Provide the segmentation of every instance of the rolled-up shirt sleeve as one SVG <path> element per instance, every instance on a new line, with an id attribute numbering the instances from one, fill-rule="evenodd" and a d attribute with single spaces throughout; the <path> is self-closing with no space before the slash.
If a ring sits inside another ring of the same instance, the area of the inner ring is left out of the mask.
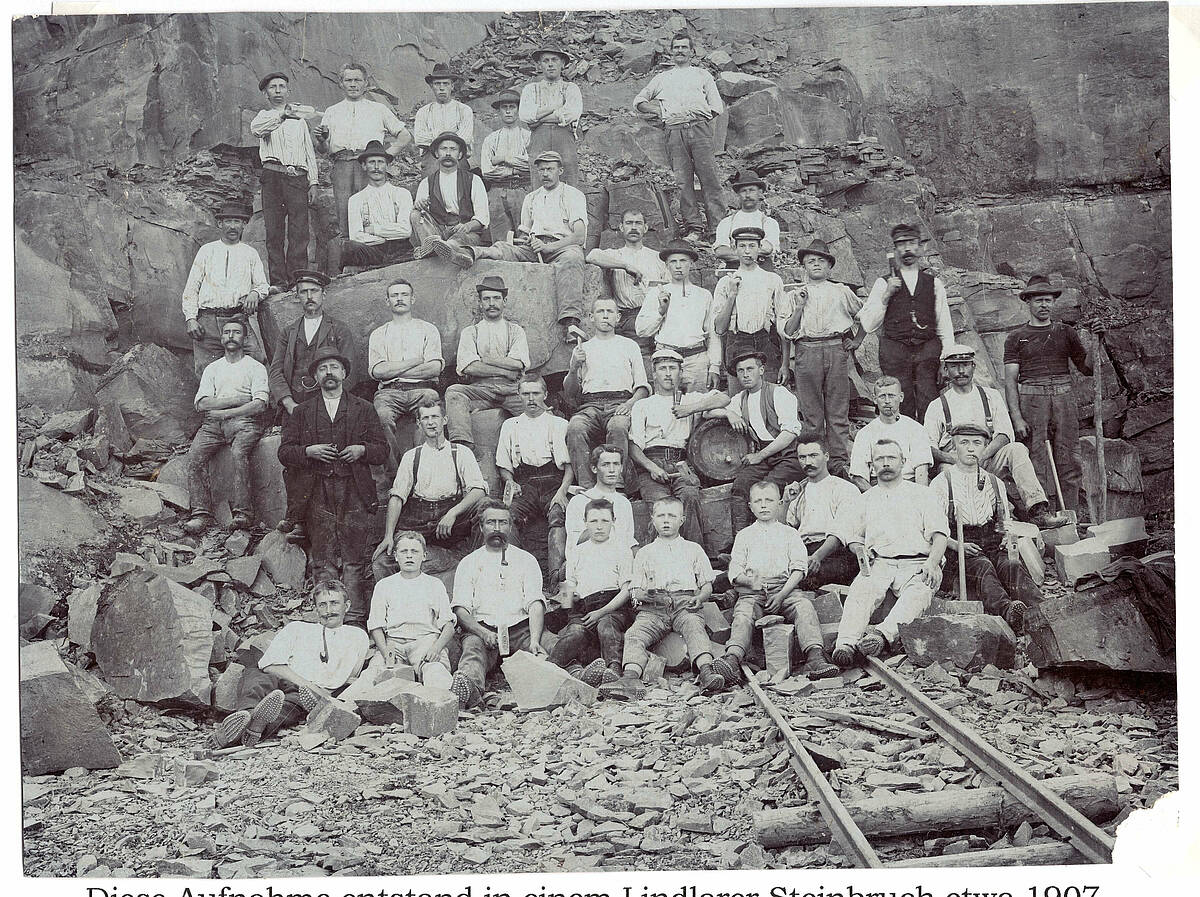
<path id="1" fill-rule="evenodd" d="M 799 419 L 798 401 L 793 393 L 785 388 L 777 388 L 775 395 L 775 406 L 781 432 L 788 432 L 799 435 L 801 431 L 801 423 Z M 768 384 L 764 384 L 765 389 Z"/>
<path id="2" fill-rule="evenodd" d="M 266 367 L 259 363 L 253 369 L 250 380 L 250 387 L 252 400 L 259 400 L 265 403 L 269 403 L 270 394 L 269 389 L 269 376 Z"/>
<path id="3" fill-rule="evenodd" d="M 473 219 L 479 222 L 485 230 L 490 226 L 490 207 L 485 184 L 479 176 L 473 176 L 472 181 L 471 195 L 473 207 Z"/>
<path id="4" fill-rule="evenodd" d="M 478 571 L 478 562 L 469 556 L 460 563 L 455 575 L 451 608 L 461 608 L 474 614 L 479 608 L 476 586 Z"/>
<path id="5" fill-rule="evenodd" d="M 949 535 L 949 529 L 945 503 L 939 500 L 937 495 L 930 489 L 923 498 L 923 527 L 925 538 L 931 540 L 936 534 Z"/>
<path id="6" fill-rule="evenodd" d="M 474 335 L 475 331 L 474 324 L 463 329 L 460 333 L 458 346 L 456 354 L 456 367 L 459 374 L 463 374 L 467 367 L 480 359 L 475 343 Z"/>
<path id="7" fill-rule="evenodd" d="M 527 613 L 536 602 L 545 605 L 545 598 L 542 591 L 542 572 L 536 558 L 530 556 L 522 561 L 522 599 L 521 608 Z"/>
<path id="8" fill-rule="evenodd" d="M 858 314 L 858 319 L 865 332 L 874 333 L 882 324 L 886 310 L 884 299 L 887 289 L 887 280 L 878 277 L 873 285 L 865 304 Z"/>

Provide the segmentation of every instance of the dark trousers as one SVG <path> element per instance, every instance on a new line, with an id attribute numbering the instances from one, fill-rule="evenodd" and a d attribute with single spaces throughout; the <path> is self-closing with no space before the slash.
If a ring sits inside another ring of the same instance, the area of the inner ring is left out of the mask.
<path id="1" fill-rule="evenodd" d="M 731 511 L 732 528 L 734 534 L 749 525 L 751 518 L 748 502 L 750 489 L 753 484 L 760 481 L 774 482 L 782 493 L 789 482 L 803 482 L 805 476 L 790 446 L 757 464 L 741 466 L 735 475 L 731 490 Z"/>
<path id="2" fill-rule="evenodd" d="M 308 179 L 306 174 L 290 175 L 265 168 L 261 173 L 262 201 L 268 259 L 268 274 L 271 284 L 284 285 L 290 284 L 293 272 L 308 267 L 307 254 L 309 235 Z"/>
<path id="3" fill-rule="evenodd" d="M 891 340 L 881 332 L 879 338 L 879 362 L 882 373 L 897 378 L 905 395 L 900 409 L 901 413 L 919 421 L 923 421 L 925 411 L 938 395 L 938 375 L 940 367 L 940 341 L 935 337 L 915 346 L 907 343 Z"/>
<path id="4" fill-rule="evenodd" d="M 850 550 L 843 545 L 840 546 L 824 558 L 818 571 L 808 573 L 798 586 L 799 591 L 817 591 L 824 586 L 832 584 L 842 584 L 847 585 L 852 582 L 859 571 L 858 561 Z M 805 542 L 810 559 L 823 542 L 822 541 Z"/>
<path id="5" fill-rule="evenodd" d="M 476 684 L 481 692 L 485 689 L 487 674 L 497 668 L 502 659 L 497 648 L 490 648 L 477 636 L 468 632 L 462 639 L 462 653 L 458 663 L 457 672 L 465 676 Z M 509 642 L 510 654 L 520 650 L 527 650 L 530 646 L 530 635 L 528 619 L 509 627 Z"/>
<path id="6" fill-rule="evenodd" d="M 515 233 L 521 226 L 521 211 L 524 198 L 529 188 L 522 178 L 518 186 L 515 182 L 495 183 L 488 185 L 487 192 L 489 201 L 490 221 L 489 229 L 492 243 L 506 241 L 510 233 Z"/>
<path id="7" fill-rule="evenodd" d="M 652 505 L 659 498 L 676 497 L 683 503 L 684 517 L 681 533 L 684 538 L 697 543 L 707 551 L 705 533 L 702 526 L 700 509 L 702 501 L 699 479 L 683 459 L 681 450 L 680 457 L 668 459 L 664 454 L 652 448 L 645 451 L 647 458 L 655 463 L 672 476 L 667 483 L 660 483 L 652 479 L 647 471 L 639 469 L 637 483 L 641 498 Z M 652 522 L 649 522 L 641 543 L 647 544 L 657 538 Z"/>
<path id="8" fill-rule="evenodd" d="M 511 416 L 519 416 L 524 410 L 524 405 L 518 394 L 518 385 L 516 381 L 500 376 L 481 377 L 470 383 L 451 384 L 445 391 L 445 401 L 447 425 L 447 435 L 450 441 L 474 447 L 474 437 L 471 421 L 471 414 L 476 411 L 492 409 L 503 409 Z"/>
<path id="9" fill-rule="evenodd" d="M 356 157 L 336 159 L 332 162 L 331 181 L 334 194 L 338 227 L 337 236 L 348 237 L 348 201 L 353 194 L 365 188 L 368 182 L 365 172 Z"/>
<path id="10" fill-rule="evenodd" d="M 699 178 L 702 196 L 708 219 L 707 229 L 713 232 L 727 211 L 722 196 L 722 185 L 714 157 L 712 120 L 676 127 L 666 127 L 666 137 L 668 160 L 680 189 L 680 209 L 686 230 L 704 231 L 704 225 L 696 195 L 694 181 Z"/>
<path id="11" fill-rule="evenodd" d="M 282 728 L 299 724 L 308 714 L 298 699 L 298 687 L 291 681 L 279 678 L 254 666 L 245 670 L 240 681 L 236 705 L 239 710 L 251 710 L 270 692 L 276 690 L 284 691 L 285 697 L 281 713 L 274 722 L 265 727 L 262 734 L 264 738 L 271 738 Z"/>
<path id="12" fill-rule="evenodd" d="M 779 339 L 774 329 L 765 329 L 752 333 L 730 331 L 724 335 L 724 361 L 727 372 L 733 369 L 733 362 L 741 353 L 749 351 L 763 352 L 767 360 L 764 373 L 765 383 L 769 385 L 775 382 L 780 368 L 781 356 Z M 735 376 L 729 374 L 728 379 L 732 392 L 736 393 L 741 387 Z"/>
<path id="13" fill-rule="evenodd" d="M 346 238 L 334 237 L 329 242 L 327 268 L 330 275 L 335 276 L 341 272 L 345 266 L 369 267 L 379 267 L 398 263 L 412 259 L 413 251 L 410 241 L 406 239 L 387 240 L 381 243 L 361 243 Z"/>
<path id="14" fill-rule="evenodd" d="M 852 389 L 849 375 L 851 356 L 840 338 L 795 342 L 795 391 L 806 428 L 811 428 L 826 438 L 831 460 L 830 468 L 846 467 L 849 460 L 849 411 Z"/>
<path id="15" fill-rule="evenodd" d="M 590 629 L 582 621 L 586 614 L 607 604 L 617 593 L 617 588 L 594 593 L 582 599 L 570 610 L 567 624 L 557 633 L 558 639 L 549 655 L 550 660 L 564 669 L 575 663 L 588 664 L 599 655 L 608 667 L 620 670 L 624 643 L 624 635 L 632 621 L 632 614 L 628 605 L 604 616 Z"/>
<path id="16" fill-rule="evenodd" d="M 573 128 L 557 124 L 547 122 L 539 124 L 532 128 L 528 151 L 528 157 L 531 161 L 544 151 L 554 151 L 559 153 L 562 158 L 563 170 L 561 181 L 577 188 L 581 186 L 578 165 L 578 150 Z M 535 166 L 531 166 L 530 179 L 530 189 L 535 190 L 541 186 L 541 180 Z"/>
<path id="17" fill-rule="evenodd" d="M 1079 511 L 1082 480 L 1081 461 L 1078 440 L 1078 412 L 1076 402 L 1071 390 L 1069 375 L 1062 375 L 1060 388 L 1053 381 L 1059 378 L 1043 378 L 1031 383 L 1020 383 L 1018 387 L 1021 414 L 1030 428 L 1029 453 L 1039 480 L 1048 492 L 1055 483 L 1046 442 L 1050 442 L 1063 493 L 1059 498 L 1060 508 Z"/>
<path id="18" fill-rule="evenodd" d="M 373 583 L 371 554 L 380 537 L 375 528 L 375 507 L 367 505 L 359 495 L 351 476 L 317 476 L 309 506 L 307 526 L 310 542 L 310 559 L 314 581 L 330 578 L 339 578 L 345 583 L 348 599 L 346 623 L 361 626 L 365 624 Z"/>
<path id="19" fill-rule="evenodd" d="M 1002 617 L 1013 600 L 1019 600 L 1032 607 L 1041 601 L 1041 592 L 1019 558 L 1010 559 L 998 539 L 981 542 L 973 538 L 968 529 L 965 537 L 968 542 L 973 541 L 983 549 L 983 554 L 965 558 L 967 598 L 982 601 L 985 613 Z M 958 551 L 947 550 L 942 585 L 944 591 L 958 591 Z"/>
<path id="20" fill-rule="evenodd" d="M 550 504 L 562 481 L 562 472 L 551 462 L 541 468 L 532 469 L 522 464 L 513 474 L 522 491 L 513 501 L 511 508 L 513 521 L 519 534 L 520 547 L 536 555 L 548 577 L 564 565 L 565 559 L 565 507 L 560 504 Z M 537 521 L 544 521 L 546 529 L 546 552 L 542 557 L 534 548 L 532 537 L 540 527 L 530 526 Z"/>
<path id="21" fill-rule="evenodd" d="M 250 457 L 262 436 L 263 426 L 258 417 L 245 416 L 223 420 L 205 419 L 196 433 L 186 456 L 190 505 L 193 514 L 214 514 L 208 466 L 212 458 L 226 445 L 230 446 L 233 472 L 231 511 L 251 512 L 252 506 L 250 488 Z"/>
<path id="22" fill-rule="evenodd" d="M 436 529 L 440 519 L 463 498 L 459 495 L 434 502 L 426 501 L 413 495 L 404 503 L 395 531 L 409 530 L 419 532 L 429 544 L 450 551 L 460 558 L 472 549 L 476 531 L 473 526 L 474 519 L 472 514 L 463 514 L 457 518 L 448 538 L 442 539 L 437 536 Z M 399 571 L 391 552 L 386 552 L 372 561 L 372 568 L 376 582 Z"/>

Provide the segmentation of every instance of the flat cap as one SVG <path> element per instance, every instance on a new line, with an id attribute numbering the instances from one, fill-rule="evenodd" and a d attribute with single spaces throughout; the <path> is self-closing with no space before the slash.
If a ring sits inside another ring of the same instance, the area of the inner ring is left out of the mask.
<path id="1" fill-rule="evenodd" d="M 669 360 L 675 361 L 682 364 L 683 358 L 681 354 L 674 349 L 666 348 L 657 348 L 651 356 L 651 362 L 653 366 L 660 361 Z"/>
<path id="2" fill-rule="evenodd" d="M 296 286 L 305 282 L 315 283 L 323 288 L 330 283 L 330 278 L 322 272 L 308 269 L 300 269 L 293 272 L 293 280 Z"/>
<path id="3" fill-rule="evenodd" d="M 290 78 L 288 74 L 276 71 L 266 74 L 259 80 L 258 85 L 260 91 L 264 91 L 271 81 L 275 79 L 282 79 L 286 82 L 290 83 Z"/>
<path id="4" fill-rule="evenodd" d="M 737 228 L 731 232 L 730 239 L 735 242 L 741 239 L 753 239 L 761 242 L 765 237 L 765 231 L 756 227 L 749 226 Z"/>
<path id="5" fill-rule="evenodd" d="M 952 437 L 957 436 L 977 436 L 986 439 L 990 439 L 991 435 L 983 425 L 972 422 L 965 422 L 954 425 L 950 430 L 948 434 Z"/>
<path id="6" fill-rule="evenodd" d="M 959 343 L 955 343 L 948 346 L 941 352 L 941 361 L 973 361 L 977 351 L 971 346 Z"/>
<path id="7" fill-rule="evenodd" d="M 540 153 L 533 161 L 535 165 L 542 162 L 557 162 L 562 165 L 563 159 L 560 153 L 551 150 L 547 150 Z"/>

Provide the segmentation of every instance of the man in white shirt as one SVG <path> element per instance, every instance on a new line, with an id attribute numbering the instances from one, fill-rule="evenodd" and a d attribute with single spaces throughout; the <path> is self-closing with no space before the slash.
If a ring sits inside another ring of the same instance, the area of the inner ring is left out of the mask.
<path id="1" fill-rule="evenodd" d="M 711 73 L 692 64 L 694 52 L 691 36 L 680 31 L 671 40 L 671 56 L 673 67 L 654 76 L 633 101 L 634 109 L 646 119 L 661 124 L 666 131 L 668 156 L 680 193 L 680 210 L 684 221 L 682 237 L 690 241 L 700 241 L 705 233 L 705 225 L 694 190 L 694 178 L 699 177 L 710 233 L 724 216 L 726 208 L 722 195 L 722 185 L 714 157 L 712 119 L 724 112 L 724 105 Z"/>
<path id="2" fill-rule="evenodd" d="M 872 447 L 872 462 L 880 483 L 861 495 L 847 516 L 844 539 L 859 561 L 860 571 L 851 584 L 844 606 L 831 660 L 843 668 L 853 665 L 860 657 L 879 656 L 897 641 L 899 626 L 912 621 L 926 609 L 942 579 L 941 565 L 947 544 L 948 528 L 945 511 L 932 489 L 912 483 L 900 477 L 904 456 L 899 444 L 885 439 Z M 867 629 L 870 617 L 891 590 L 897 596 L 896 604 L 879 625 Z"/>
<path id="3" fill-rule="evenodd" d="M 501 126 L 486 136 L 481 147 L 480 171 L 487 190 L 490 212 L 490 230 L 493 243 L 505 241 L 520 228 L 523 200 L 529 188 L 531 169 L 529 161 L 531 133 L 518 119 L 520 96 L 514 89 L 504 89 L 490 105 L 500 113 Z"/>
<path id="4" fill-rule="evenodd" d="M 475 411 L 498 408 L 513 416 L 521 414 L 525 407 L 518 395 L 518 383 L 530 364 L 527 336 L 522 327 L 504 316 L 509 290 L 501 277 L 488 275 L 476 287 L 482 320 L 464 328 L 460 333 L 456 362 L 458 373 L 469 381 L 448 386 L 445 395 L 449 440 L 470 447 L 475 446 L 470 414 Z"/>
<path id="5" fill-rule="evenodd" d="M 763 210 L 762 205 L 766 183 L 749 171 L 741 171 L 729 185 L 738 195 L 740 207 L 721 219 L 717 227 L 713 250 L 716 256 L 726 262 L 728 267 L 737 267 L 739 256 L 732 237 L 733 232 L 744 227 L 752 227 L 763 231 L 764 235 L 760 245 L 759 262 L 769 270 L 773 270 L 770 263 L 771 255 L 780 249 L 780 230 L 778 222 Z"/>
<path id="6" fill-rule="evenodd" d="M 356 273 L 363 268 L 395 264 L 412 258 L 412 248 L 409 239 L 411 232 L 412 198 L 407 188 L 389 182 L 388 167 L 394 157 L 377 141 L 372 141 L 357 158 L 367 175 L 367 186 L 349 198 L 348 224 L 350 233 L 348 238 L 335 237 L 330 240 L 328 252 L 328 270 L 335 276 L 341 273 L 344 267 L 354 267 Z"/>
<path id="7" fill-rule="evenodd" d="M 462 80 L 461 76 L 444 63 L 437 63 L 424 79 L 431 89 L 433 101 L 420 107 L 415 114 L 413 133 L 413 142 L 420 154 L 425 176 L 438 169 L 438 161 L 431 150 L 434 138 L 447 132 L 456 134 L 469 146 L 473 143 L 474 127 L 474 116 L 470 107 L 454 98 L 453 94 L 457 86 Z"/>
<path id="8" fill-rule="evenodd" d="M 366 66 L 353 61 L 343 66 L 340 75 L 340 82 L 345 98 L 326 109 L 319 126 L 314 129 L 318 149 L 329 154 L 332 161 L 331 177 L 338 223 L 338 236 L 348 236 L 348 200 L 366 185 L 365 173 L 358 161 L 359 154 L 373 140 L 384 142 L 390 137 L 396 138 L 393 147 L 403 146 L 412 138 L 407 129 L 388 105 L 365 99 L 367 88 Z"/>
<path id="9" fill-rule="evenodd" d="M 874 475 L 870 468 L 871 448 L 877 440 L 886 438 L 896 441 L 902 447 L 905 461 L 901 477 L 922 485 L 929 484 L 932 459 L 929 434 L 920 423 L 901 414 L 899 410 L 903 401 L 903 393 L 898 379 L 884 374 L 876 380 L 873 389 L 878 416 L 859 430 L 854 439 L 849 468 L 850 478 L 862 493 L 874 485 Z"/>
<path id="10" fill-rule="evenodd" d="M 586 261 L 608 273 L 612 294 L 616 300 L 620 318 L 615 332 L 638 342 L 645 357 L 649 355 L 649 340 L 637 337 L 636 320 L 649 290 L 666 283 L 670 278 L 665 264 L 658 251 L 645 246 L 643 242 L 647 227 L 645 215 L 640 209 L 630 208 L 623 211 L 618 229 L 625 243 L 620 249 L 594 249 L 587 253 Z"/>
<path id="11" fill-rule="evenodd" d="M 617 446 L 623 455 L 627 453 L 631 412 L 635 402 L 650 392 L 639 347 L 633 341 L 614 333 L 618 317 L 615 299 L 599 297 L 593 301 L 592 314 L 594 332 L 592 338 L 574 347 L 563 391 L 580 397 L 578 408 L 569 420 L 566 438 L 576 481 L 586 488 L 594 484 L 588 462 L 592 440 L 598 440 Z"/>
<path id="12" fill-rule="evenodd" d="M 419 184 L 411 218 L 414 258 L 421 259 L 434 252 L 440 258 L 465 269 L 473 264 L 474 257 L 468 247 L 477 246 L 490 223 L 489 201 L 483 180 L 472 172 L 469 165 L 469 145 L 458 134 L 447 132 L 436 136 L 430 146 L 438 165 Z"/>
<path id="13" fill-rule="evenodd" d="M 782 489 L 788 483 L 801 479 L 803 475 L 792 453 L 791 447 L 800 432 L 797 399 L 787 388 L 765 381 L 765 358 L 760 352 L 750 351 L 737 356 L 733 370 L 742 388 L 731 400 L 728 407 L 706 412 L 705 416 L 724 418 L 734 430 L 747 436 L 754 450 L 745 457 L 733 480 L 731 514 L 735 534 L 749 523 L 748 499 L 750 486 L 759 481 L 773 482 Z"/>
<path id="14" fill-rule="evenodd" d="M 273 293 L 291 288 L 296 271 L 308 267 L 309 207 L 315 201 L 318 178 L 317 160 L 311 135 L 304 113 L 314 111 L 309 107 L 294 106 L 288 102 L 290 76 L 282 72 L 271 72 L 259 80 L 259 89 L 266 94 L 270 107 L 257 113 L 250 125 L 251 134 L 259 138 L 259 155 L 262 166 L 260 178 L 262 206 L 267 245 L 268 271 Z"/>
<path id="15" fill-rule="evenodd" d="M 577 549 L 588 537 L 585 518 L 586 507 L 591 500 L 602 499 L 609 501 L 614 509 L 614 525 L 611 539 L 632 549 L 637 543 L 631 501 L 617 489 L 624 477 L 624 458 L 618 446 L 603 444 L 592 449 L 589 468 L 595 480 L 595 485 L 575 494 L 567 504 L 565 528 L 566 532 L 566 557 L 569 562 Z"/>
<path id="16" fill-rule="evenodd" d="M 243 347 L 246 354 L 264 363 L 266 357 L 250 323 L 251 317 L 257 322 L 257 306 L 268 294 L 269 286 L 261 258 L 254 248 L 241 242 L 242 233 L 251 216 L 250 207 L 238 202 L 226 202 L 215 213 L 220 239 L 202 245 L 194 258 L 182 296 L 182 309 L 187 331 L 193 342 L 193 359 L 196 376 L 200 377 L 207 365 L 224 354 L 222 333 L 226 322 L 236 320 L 243 324 Z"/>
<path id="17" fill-rule="evenodd" d="M 758 259 L 764 231 L 751 227 L 743 227 L 733 232 L 732 237 L 738 256 L 739 269 L 722 276 L 715 288 L 714 330 L 722 337 L 727 370 L 733 366 L 735 358 L 748 351 L 760 352 L 766 360 L 766 376 L 770 382 L 786 383 L 787 370 L 782 361 L 786 351 L 791 352 L 781 331 L 791 312 L 790 303 L 780 276 L 759 266 Z"/>
<path id="18" fill-rule="evenodd" d="M 801 589 L 812 591 L 833 583 L 848 584 L 857 573 L 857 561 L 845 546 L 843 539 L 846 514 L 853 510 L 860 494 L 852 483 L 829 473 L 829 454 L 820 439 L 811 433 L 802 432 L 795 442 L 795 456 L 803 478 L 797 483 L 788 485 L 787 492 L 791 496 L 784 519 L 787 525 L 796 529 L 803 540 L 808 557 L 807 572 L 801 582 Z"/>
<path id="19" fill-rule="evenodd" d="M 194 437 L 187 455 L 188 482 L 191 516 L 182 526 L 187 533 L 197 535 L 207 529 L 213 521 L 213 510 L 208 464 L 221 448 L 230 446 L 233 474 L 231 504 L 234 527 L 248 530 L 252 525 L 250 486 L 250 455 L 262 436 L 263 423 L 259 416 L 266 410 L 269 398 L 268 375 L 262 363 L 243 353 L 245 326 L 241 321 L 230 319 L 224 323 L 221 335 L 225 354 L 204 368 L 194 401 L 195 409 L 205 416 Z"/>
<path id="20" fill-rule="evenodd" d="M 339 580 L 323 580 L 314 585 L 313 599 L 319 622 L 291 621 L 276 634 L 256 665 L 245 670 L 239 683 L 237 704 L 241 709 L 229 715 L 209 738 L 208 746 L 217 750 L 239 744 L 252 748 L 263 738 L 271 738 L 282 728 L 299 723 L 311 710 L 342 692 L 361 670 L 369 648 L 368 636 L 362 628 L 344 625 L 347 602 L 345 587 Z"/>
<path id="21" fill-rule="evenodd" d="M 563 70 L 571 61 L 569 54 L 558 45 L 551 44 L 538 48 L 532 55 L 541 75 L 540 79 L 527 83 L 521 92 L 519 114 L 521 119 L 531 130 L 530 154 L 535 157 L 546 151 L 559 153 L 563 163 L 562 182 L 579 187 L 577 130 L 583 107 L 582 95 L 578 86 L 562 78 Z M 535 189 L 540 185 L 535 173 L 530 186 Z"/>
<path id="22" fill-rule="evenodd" d="M 545 569 L 551 577 L 565 562 L 565 511 L 573 473 L 566 443 L 567 421 L 549 411 L 546 405 L 548 391 L 545 381 L 536 374 L 525 374 L 518 387 L 518 396 L 526 408 L 522 414 L 507 419 L 501 425 L 495 458 L 496 465 L 504 484 L 504 501 L 510 506 L 516 531 L 520 533 L 522 547 L 533 548 L 531 523 L 540 518 L 546 525 Z"/>
<path id="23" fill-rule="evenodd" d="M 1065 525 L 1069 517 L 1051 512 L 1046 494 L 1039 480 L 1026 446 L 1016 441 L 1010 416 L 1002 394 L 998 391 L 975 382 L 975 348 L 964 344 L 953 344 L 943 351 L 943 360 L 950 385 L 929 404 L 925 412 L 924 425 L 931 443 L 934 461 L 941 465 L 954 464 L 953 443 L 950 432 L 954 426 L 969 423 L 980 425 L 989 433 L 989 441 L 978 458 L 979 466 L 989 472 L 1012 480 L 1021 506 L 1028 518 L 1043 530 Z"/>
<path id="24" fill-rule="evenodd" d="M 691 266 L 698 258 L 698 252 L 685 244 L 675 243 L 658 253 L 666 265 L 670 282 L 648 290 L 635 322 L 635 331 L 638 337 L 654 339 L 655 349 L 673 349 L 683 358 L 682 385 L 686 391 L 715 389 L 720 383 L 721 343 L 714 324 L 715 304 L 713 294 L 689 281 Z"/>
<path id="25" fill-rule="evenodd" d="M 480 506 L 479 519 L 484 545 L 462 559 L 455 572 L 452 606 L 463 632 L 461 658 L 451 686 L 462 707 L 469 708 L 480 703 L 488 674 L 498 666 L 502 657 L 519 650 L 545 656 L 547 652 L 540 642 L 543 631 L 545 608 L 541 569 L 532 555 L 509 543 L 511 512 L 502 502 L 492 499 Z"/>
<path id="26" fill-rule="evenodd" d="M 543 151 L 534 158 L 533 163 L 540 186 L 529 193 L 523 201 L 520 227 L 512 243 L 502 242 L 473 250 L 475 259 L 549 263 L 554 266 L 557 318 L 565 335 L 568 327 L 579 323 L 582 313 L 584 255 L 583 246 L 586 239 L 588 217 L 586 199 L 581 191 L 561 181 L 564 168 L 561 155 L 553 151 Z"/>
<path id="27" fill-rule="evenodd" d="M 412 414 L 422 401 L 438 398 L 437 387 L 444 364 L 441 336 L 436 327 L 429 322 L 415 318 L 412 312 L 415 302 L 412 283 L 399 277 L 387 285 L 385 301 L 391 314 L 391 320 L 372 331 L 368 341 L 368 375 L 378 383 L 373 403 L 389 443 L 389 473 L 394 475 L 399 459 L 408 446 L 400 446 L 397 435 L 398 422 L 402 416 Z"/>
<path id="28" fill-rule="evenodd" d="M 652 502 L 659 498 L 674 496 L 684 504 L 683 537 L 708 549 L 700 518 L 701 496 L 699 478 L 687 463 L 687 444 L 696 415 L 729 405 L 729 396 L 718 390 L 682 394 L 679 390 L 682 358 L 671 349 L 659 349 L 653 354 L 654 394 L 638 401 L 633 406 L 630 433 L 630 457 L 639 470 L 637 484 L 642 499 Z M 647 543 L 654 538 L 652 527 L 646 538 Z"/>
<path id="29" fill-rule="evenodd" d="M 858 316 L 864 331 L 868 333 L 879 331 L 879 361 L 882 372 L 898 378 L 905 396 L 902 413 L 914 418 L 936 397 L 940 351 L 954 343 L 954 329 L 942 279 L 921 268 L 922 251 L 919 231 L 914 226 L 901 223 L 891 229 L 896 263 L 889 277 L 876 279 L 865 305 Z"/>

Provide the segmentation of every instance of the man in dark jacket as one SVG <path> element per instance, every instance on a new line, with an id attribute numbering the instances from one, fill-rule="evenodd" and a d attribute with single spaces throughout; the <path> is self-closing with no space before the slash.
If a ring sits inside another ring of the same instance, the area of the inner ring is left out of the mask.
<path id="1" fill-rule="evenodd" d="M 282 424 L 307 400 L 320 394 L 321 390 L 309 372 L 312 361 L 322 349 L 333 348 L 347 358 L 352 358 L 354 350 L 353 336 L 347 325 L 324 312 L 324 289 L 330 279 L 321 272 L 306 270 L 292 271 L 303 316 L 281 332 L 276 343 L 268 373 L 271 402 L 279 408 L 277 420 Z M 287 507 L 285 517 L 279 524 L 279 530 L 289 534 L 290 541 L 302 541 L 305 537 L 303 522 L 307 516 L 306 491 L 297 485 L 297 470 L 285 469 L 284 478 Z M 348 376 L 342 387 L 347 390 L 352 389 L 354 381 Z"/>
<path id="2" fill-rule="evenodd" d="M 375 528 L 376 494 L 370 466 L 385 463 L 389 448 L 373 404 L 344 391 L 343 384 L 350 372 L 350 360 L 335 348 L 327 347 L 314 354 L 308 371 L 320 388 L 320 393 L 303 403 L 291 414 L 284 428 L 278 455 L 282 464 L 295 473 L 297 486 L 308 494 L 306 526 L 311 540 L 310 556 L 315 580 L 338 577 L 345 583 L 349 604 L 346 619 L 349 624 L 365 626 L 372 581 L 370 567 Z"/>

